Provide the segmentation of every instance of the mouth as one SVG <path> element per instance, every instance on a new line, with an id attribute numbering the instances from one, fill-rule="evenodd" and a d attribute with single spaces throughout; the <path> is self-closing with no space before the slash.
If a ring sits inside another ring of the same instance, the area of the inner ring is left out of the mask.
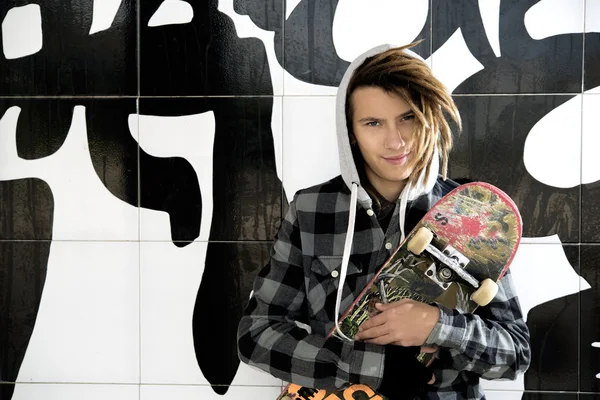
<path id="1" fill-rule="evenodd" d="M 408 155 L 411 153 L 409 152 L 406 153 L 401 155 L 390 157 L 383 157 L 386 162 L 396 165 L 400 165 L 403 164 L 407 161 Z"/>

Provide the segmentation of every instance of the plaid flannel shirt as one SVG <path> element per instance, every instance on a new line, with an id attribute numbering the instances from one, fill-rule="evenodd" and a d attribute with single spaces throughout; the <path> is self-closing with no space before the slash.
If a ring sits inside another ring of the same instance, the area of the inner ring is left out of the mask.
<path id="1" fill-rule="evenodd" d="M 375 389 L 381 384 L 385 354 L 383 346 L 361 342 L 345 342 L 335 338 L 325 338 L 333 326 L 336 296 L 341 262 L 349 215 L 350 192 L 341 178 L 337 177 L 328 182 L 296 193 L 278 233 L 268 265 L 260 272 L 255 282 L 253 293 L 238 328 L 238 352 L 242 361 L 263 370 L 280 379 L 308 387 L 323 388 L 339 388 L 349 382 L 365 384 Z M 509 273 L 499 283 L 499 293 L 488 306 L 478 308 L 475 314 L 465 314 L 440 306 L 440 318 L 425 344 L 440 346 L 439 359 L 432 364 L 437 383 L 430 385 L 425 396 L 429 399 L 484 399 L 479 383 L 479 377 L 490 379 L 514 379 L 528 367 L 530 355 L 529 335 Z M 360 204 L 357 211 L 354 240 L 340 310 L 346 310 L 396 248 L 400 240 L 398 205 L 385 234 L 379 225 L 376 216 L 370 216 Z M 457 183 L 439 178 L 432 191 L 408 203 L 405 232 L 409 232 L 433 204 L 455 187 Z M 401 376 L 398 387 L 401 392 Z"/>

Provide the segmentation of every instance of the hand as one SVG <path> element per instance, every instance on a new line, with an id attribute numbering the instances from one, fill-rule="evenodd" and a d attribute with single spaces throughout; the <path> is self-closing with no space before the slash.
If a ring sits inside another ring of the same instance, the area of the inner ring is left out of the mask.
<path id="1" fill-rule="evenodd" d="M 363 340 L 367 342 L 381 345 L 392 344 L 403 346 L 422 346 L 436 324 L 439 320 L 440 314 L 439 308 L 422 303 L 407 299 L 404 299 L 397 302 L 386 304 L 377 304 L 376 307 L 381 313 L 371 318 L 359 327 L 359 333 L 355 336 L 355 340 Z"/>

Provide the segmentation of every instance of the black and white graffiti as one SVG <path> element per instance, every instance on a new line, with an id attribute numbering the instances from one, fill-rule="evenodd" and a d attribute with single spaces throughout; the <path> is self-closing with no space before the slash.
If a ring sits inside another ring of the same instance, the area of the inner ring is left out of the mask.
<path id="1" fill-rule="evenodd" d="M 600 106 L 600 2 L 591 0 L 577 2 L 554 0 L 424 1 L 278 0 L 251 1 L 115 0 L 7 0 L 0 5 L 0 237 L 0 375 L 0 399 L 61 398 L 111 399 L 276 398 L 282 382 L 238 362 L 234 334 L 256 272 L 265 264 L 282 215 L 296 190 L 338 175 L 334 114 L 335 91 L 348 62 L 365 49 L 381 42 L 401 44 L 424 38 L 416 49 L 454 94 L 465 124 L 451 158 L 451 178 L 488 181 L 507 191 L 518 204 L 524 218 L 524 240 L 512 268 L 532 337 L 532 368 L 517 382 L 485 382 L 490 398 L 524 398 L 524 389 L 544 398 L 554 391 L 600 393 L 600 253 L 594 245 L 600 241 L 600 164 L 593 151 L 600 145 L 597 110 Z"/>

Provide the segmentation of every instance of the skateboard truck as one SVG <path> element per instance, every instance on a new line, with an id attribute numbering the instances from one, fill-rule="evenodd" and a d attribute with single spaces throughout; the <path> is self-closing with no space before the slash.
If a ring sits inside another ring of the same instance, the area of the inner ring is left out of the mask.
<path id="1" fill-rule="evenodd" d="M 434 260 L 424 274 L 445 290 L 450 286 L 449 281 L 451 280 L 453 272 L 475 289 L 471 296 L 471 300 L 481 306 L 487 305 L 495 296 L 498 290 L 497 283 L 488 278 L 480 282 L 464 269 L 469 260 L 453 247 L 449 245 L 442 251 L 431 244 L 433 237 L 433 233 L 425 227 L 421 227 L 408 242 L 407 247 L 410 252 L 416 255 L 421 255 L 425 250 Z M 442 264 L 439 269 L 435 260 Z"/>

